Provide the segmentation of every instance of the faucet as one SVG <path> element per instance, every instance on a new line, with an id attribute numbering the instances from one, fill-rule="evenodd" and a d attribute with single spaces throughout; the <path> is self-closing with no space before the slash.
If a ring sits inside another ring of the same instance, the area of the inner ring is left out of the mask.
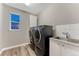
<path id="1" fill-rule="evenodd" d="M 71 39 L 70 34 L 67 32 L 63 32 L 62 34 L 66 35 L 66 39 L 69 39 L 67 40 Z"/>

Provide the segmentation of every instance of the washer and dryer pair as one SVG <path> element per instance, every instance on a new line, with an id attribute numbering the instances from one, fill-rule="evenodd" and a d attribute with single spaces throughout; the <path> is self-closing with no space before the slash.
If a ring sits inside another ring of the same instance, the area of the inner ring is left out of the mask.
<path id="1" fill-rule="evenodd" d="M 39 26 L 30 28 L 30 41 L 32 49 L 34 50 L 37 56 L 49 56 L 49 38 L 52 37 L 53 37 L 53 33 L 52 26 L 44 25 Z"/>

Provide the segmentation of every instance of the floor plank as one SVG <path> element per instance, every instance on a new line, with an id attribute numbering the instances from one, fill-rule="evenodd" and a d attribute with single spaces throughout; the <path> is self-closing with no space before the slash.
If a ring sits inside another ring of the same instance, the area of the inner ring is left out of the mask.
<path id="1" fill-rule="evenodd" d="M 36 56 L 34 51 L 31 49 L 29 45 L 24 45 L 26 46 L 22 46 L 10 49 L 3 51 L 2 52 L 0 55 L 1 56 Z"/>

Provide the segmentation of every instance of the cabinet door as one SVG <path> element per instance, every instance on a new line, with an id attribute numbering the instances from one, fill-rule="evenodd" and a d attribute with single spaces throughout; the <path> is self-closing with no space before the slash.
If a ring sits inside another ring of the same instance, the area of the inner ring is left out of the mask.
<path id="1" fill-rule="evenodd" d="M 62 56 L 78 56 L 79 54 L 79 48 L 71 45 L 64 44 L 63 46 L 62 44 Z"/>
<path id="2" fill-rule="evenodd" d="M 60 52 L 60 45 L 58 45 L 58 43 L 56 41 L 50 40 L 50 56 L 60 56 L 61 55 Z"/>

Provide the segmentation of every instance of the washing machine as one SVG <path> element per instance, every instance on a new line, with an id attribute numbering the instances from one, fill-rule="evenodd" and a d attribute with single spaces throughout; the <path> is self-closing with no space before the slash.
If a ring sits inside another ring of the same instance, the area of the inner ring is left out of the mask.
<path id="1" fill-rule="evenodd" d="M 35 52 L 37 56 L 49 56 L 49 38 L 52 37 L 53 37 L 53 33 L 52 26 L 45 25 L 41 25 L 41 26 L 34 27 L 33 37 L 34 39 L 35 48 Z"/>
<path id="2" fill-rule="evenodd" d="M 30 42 L 30 46 L 32 50 L 35 50 L 35 45 L 33 36 L 35 31 L 33 26 L 32 28 L 30 28 L 29 32 Z"/>

